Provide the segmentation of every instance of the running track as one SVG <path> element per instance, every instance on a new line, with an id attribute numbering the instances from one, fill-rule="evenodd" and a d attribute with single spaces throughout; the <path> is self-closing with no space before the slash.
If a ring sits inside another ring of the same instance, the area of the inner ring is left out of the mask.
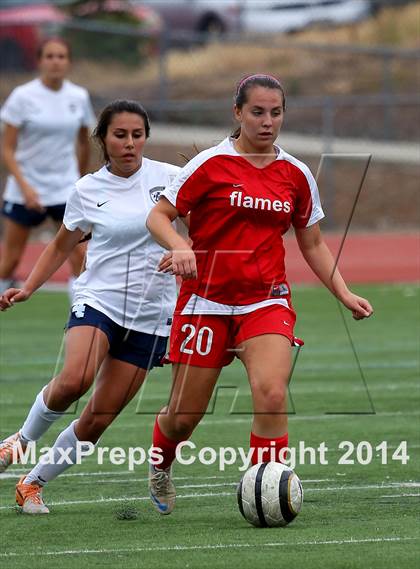
<path id="1" fill-rule="evenodd" d="M 374 234 L 356 234 L 348 236 L 340 256 L 339 267 L 344 277 L 348 282 L 365 283 L 380 283 L 413 282 L 420 281 L 420 234 L 376 233 Z M 295 239 L 291 237 L 285 239 L 286 251 L 286 264 L 289 283 L 315 283 L 319 282 L 305 263 L 298 249 Z M 20 281 L 25 278 L 35 261 L 39 256 L 45 244 L 31 242 L 17 271 L 17 277 Z M 342 236 L 326 234 L 325 238 L 334 255 L 338 252 Z M 69 274 L 68 267 L 64 266 L 57 272 L 50 281 L 57 283 L 65 283 Z"/>

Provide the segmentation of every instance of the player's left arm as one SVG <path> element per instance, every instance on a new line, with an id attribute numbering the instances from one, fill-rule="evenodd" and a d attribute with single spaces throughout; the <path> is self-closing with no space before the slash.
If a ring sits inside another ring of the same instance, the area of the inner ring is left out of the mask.
<path id="1" fill-rule="evenodd" d="M 368 300 L 362 297 L 356 295 L 350 291 L 335 264 L 335 261 L 327 245 L 324 240 L 318 222 L 309 227 L 301 228 L 295 228 L 295 232 L 298 244 L 304 258 L 312 270 L 322 282 L 343 304 L 347 308 L 351 311 L 354 319 L 359 320 L 371 316 L 374 311 Z"/>
<path id="2" fill-rule="evenodd" d="M 80 175 L 83 176 L 88 173 L 90 154 L 89 128 L 86 126 L 81 126 L 78 133 L 77 142 L 77 149 L 76 151 Z"/>
<path id="3" fill-rule="evenodd" d="M 197 278 L 197 268 L 195 255 L 190 245 L 173 227 L 172 222 L 180 215 L 177 209 L 165 196 L 161 196 L 158 203 L 151 209 L 146 221 L 146 226 L 157 243 L 170 251 L 171 255 L 165 256 L 159 265 L 159 272 L 168 272 L 186 279 Z"/>

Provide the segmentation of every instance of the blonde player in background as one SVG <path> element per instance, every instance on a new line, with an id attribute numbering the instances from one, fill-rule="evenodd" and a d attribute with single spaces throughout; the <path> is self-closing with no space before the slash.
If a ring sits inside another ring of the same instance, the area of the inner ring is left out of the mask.
<path id="1" fill-rule="evenodd" d="M 11 286 L 14 273 L 24 252 L 31 230 L 50 217 L 58 228 L 62 222 L 66 201 L 77 179 L 87 173 L 90 153 L 89 130 L 96 122 L 87 90 L 66 79 L 71 59 L 70 46 L 61 38 L 51 38 L 43 42 L 38 50 L 39 77 L 14 89 L 1 108 L 0 118 L 4 126 L 2 149 L 2 157 L 9 174 L 6 185 L 2 213 L 4 217 L 3 239 L 0 260 L 0 293 Z M 73 276 L 69 283 L 70 294 L 73 280 L 80 272 L 84 255 L 84 246 L 74 247 L 69 257 Z"/>

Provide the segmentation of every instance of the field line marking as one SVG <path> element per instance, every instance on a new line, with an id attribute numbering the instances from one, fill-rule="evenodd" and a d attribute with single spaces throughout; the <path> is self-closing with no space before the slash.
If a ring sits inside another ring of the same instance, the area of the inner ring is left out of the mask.
<path id="1" fill-rule="evenodd" d="M 420 487 L 420 483 L 402 482 L 404 483 L 396 483 L 375 485 L 353 486 L 343 486 L 320 488 L 306 488 L 305 493 L 317 492 L 346 491 L 354 490 L 359 491 L 370 489 L 388 489 Z M 82 505 L 93 504 L 102 504 L 126 501 L 139 501 L 150 500 L 150 496 L 133 496 L 129 497 L 121 496 L 119 497 L 106 498 L 102 497 L 98 499 L 84 500 L 78 500 L 54 502 L 49 502 L 48 505 L 53 506 Z M 188 498 L 203 498 L 212 497 L 233 496 L 236 492 L 217 492 L 213 493 L 194 493 L 177 495 L 177 499 Z M 0 506 L 0 510 L 7 510 L 15 507 L 8 504 L 8 506 Z M 192 488 L 197 487 L 194 485 L 185 485 L 184 488 Z M 236 483 L 228 483 L 225 485 L 236 485 Z M 205 487 L 213 487 L 213 485 L 202 485 Z"/>
<path id="2" fill-rule="evenodd" d="M 245 414 L 244 412 L 245 417 L 235 417 L 234 415 L 230 415 L 226 418 L 221 419 L 205 418 L 200 422 L 199 426 L 211 426 L 219 424 L 239 424 L 250 423 L 252 419 L 252 413 Z M 293 414 L 289 414 L 288 417 L 290 421 L 306 421 L 343 420 L 343 414 L 321 414 L 315 415 Z M 420 411 L 414 411 L 377 412 L 374 414 L 366 413 L 366 417 L 370 418 L 395 417 L 402 417 L 402 418 L 420 415 Z M 138 430 L 139 425 L 138 420 L 143 417 L 141 414 L 136 414 L 136 424 L 132 424 L 128 425 L 123 423 L 119 424 L 118 423 L 112 426 L 113 430 L 123 429 L 125 430 L 134 429 Z M 147 415 L 147 422 L 150 422 L 154 421 L 155 415 L 151 413 Z M 350 413 L 347 418 L 354 417 Z M 360 421 L 361 415 L 357 415 L 357 416 Z"/>
<path id="3" fill-rule="evenodd" d="M 53 506 L 82 505 L 93 504 L 101 504 L 117 502 L 140 501 L 150 500 L 150 496 L 134 496 L 130 497 L 122 496 L 123 497 L 111 498 L 104 498 L 88 500 L 79 500 L 55 502 L 48 502 L 48 505 Z M 177 499 L 188 498 L 200 498 L 224 496 L 231 496 L 235 494 L 232 492 L 218 492 L 216 493 L 194 493 L 181 495 L 177 495 Z M 12 509 L 16 506 L 0 506 L 0 510 Z"/>
<path id="4" fill-rule="evenodd" d="M 231 478 L 235 477 L 235 481 L 241 473 L 228 473 L 219 475 L 207 476 L 196 475 L 186 476 L 176 476 L 171 478 L 175 481 L 195 480 L 199 478 L 201 480 L 217 480 Z M 135 470 L 131 471 L 117 472 L 102 472 L 64 473 L 60 475 L 60 479 L 68 477 L 94 477 L 102 475 L 119 475 L 124 476 L 137 474 Z M 149 477 L 131 478 L 127 478 L 115 479 L 111 478 L 95 479 L 95 483 L 119 483 L 142 482 L 147 482 Z M 2 473 L 0 475 L 0 480 L 13 479 L 19 479 L 21 475 L 27 473 L 29 469 L 20 469 Z M 335 479 L 328 478 L 326 479 L 301 479 L 302 482 L 306 484 L 311 483 L 335 482 Z M 80 484 L 88 484 L 92 482 L 82 480 Z M 74 481 L 76 484 L 78 481 Z"/>
<path id="5" fill-rule="evenodd" d="M 116 472 L 93 472 L 71 473 L 64 473 L 60 475 L 60 479 L 68 477 L 90 477 L 111 475 L 116 476 L 124 476 L 137 474 L 135 470 L 126 470 L 128 471 Z M 20 478 L 22 474 L 28 473 L 29 465 L 27 469 L 23 469 L 15 470 L 3 473 L 0 474 L 0 481 L 4 479 L 9 479 Z M 228 477 L 230 475 L 200 476 L 200 479 L 205 480 L 219 479 Z M 183 480 L 196 479 L 197 475 L 192 475 L 190 476 L 177 476 L 171 478 L 174 480 Z M 125 479 L 121 482 L 140 481 L 148 481 L 148 476 L 143 478 L 131 479 Z M 105 478 L 97 482 L 105 482 L 109 480 Z M 319 480 L 321 481 L 331 481 L 331 479 Z"/>
<path id="6" fill-rule="evenodd" d="M 290 421 L 318 421 L 343 419 L 343 415 L 339 414 L 317 415 L 289 414 L 288 417 Z M 252 419 L 252 415 L 251 413 L 245 418 L 236 418 L 232 417 L 225 419 L 215 419 L 205 418 L 200 422 L 200 426 L 220 424 L 245 423 L 249 423 Z M 399 411 L 395 412 L 377 412 L 374 414 L 366 414 L 367 417 L 374 417 L 376 418 L 401 416 L 399 417 L 416 416 L 420 415 L 420 411 L 410 411 L 408 412 Z M 347 417 L 352 417 L 352 414 Z"/>
<path id="7" fill-rule="evenodd" d="M 372 543 L 397 542 L 403 542 L 417 540 L 419 539 L 415 537 L 376 537 L 360 539 L 353 539 L 314 541 L 304 541 L 292 543 L 289 541 L 258 543 L 253 544 L 245 543 L 212 544 L 204 545 L 182 545 L 112 549 L 89 549 L 73 550 L 51 551 L 27 552 L 14 552 L 0 553 L 0 557 L 24 557 L 47 556 L 74 555 L 101 554 L 112 554 L 167 551 L 183 551 L 206 550 L 231 549 L 248 548 L 275 547 L 286 547 L 294 546 L 298 547 L 328 545 L 356 545 Z"/>
<path id="8" fill-rule="evenodd" d="M 382 495 L 381 498 L 391 498 L 410 497 L 420 497 L 420 493 L 401 493 L 403 494 L 386 495 Z"/>
<path id="9" fill-rule="evenodd" d="M 225 479 L 234 478 L 233 482 L 226 482 L 225 484 L 221 484 L 191 485 L 187 485 L 183 486 L 177 485 L 177 488 L 190 487 L 208 487 L 221 486 L 227 484 L 233 484 L 239 482 L 239 478 L 242 473 L 238 473 L 236 474 L 227 474 L 226 476 L 204 477 L 198 476 L 182 477 L 178 478 L 176 477 L 172 477 L 173 480 L 194 480 L 199 479 L 203 480 L 208 479 Z M 112 484 L 138 482 L 148 482 L 148 478 L 138 478 L 116 479 L 107 479 L 103 479 L 95 480 L 96 483 L 107 483 Z M 330 482 L 336 482 L 332 479 L 308 480 L 301 479 L 302 484 L 312 484 Z M 79 484 L 91 484 L 91 482 L 82 480 Z"/>
<path id="10" fill-rule="evenodd" d="M 371 484 L 355 486 L 338 486 L 334 487 L 314 488 L 306 489 L 305 492 L 333 491 L 360 490 L 378 489 L 399 488 L 416 488 L 420 487 L 420 483 L 414 482 L 404 482 L 402 483 L 376 484 Z"/>

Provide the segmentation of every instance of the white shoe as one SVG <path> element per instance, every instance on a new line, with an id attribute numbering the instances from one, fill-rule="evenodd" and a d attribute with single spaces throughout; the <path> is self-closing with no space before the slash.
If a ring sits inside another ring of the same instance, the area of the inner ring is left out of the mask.
<path id="1" fill-rule="evenodd" d="M 11 464 L 19 462 L 19 455 L 18 450 L 24 451 L 26 446 L 21 442 L 19 431 L 0 442 L 0 473 L 4 472 Z"/>
<path id="2" fill-rule="evenodd" d="M 42 486 L 38 484 L 34 483 L 25 484 L 24 481 L 27 476 L 23 476 L 16 486 L 16 502 L 22 508 L 22 512 L 28 514 L 48 514 L 49 510 L 42 500 Z"/>
<path id="3" fill-rule="evenodd" d="M 175 487 L 171 479 L 171 467 L 164 469 L 160 469 L 151 464 L 149 470 L 149 488 L 152 501 L 156 509 L 160 514 L 167 515 L 171 513 L 175 505 L 176 492 Z"/>

